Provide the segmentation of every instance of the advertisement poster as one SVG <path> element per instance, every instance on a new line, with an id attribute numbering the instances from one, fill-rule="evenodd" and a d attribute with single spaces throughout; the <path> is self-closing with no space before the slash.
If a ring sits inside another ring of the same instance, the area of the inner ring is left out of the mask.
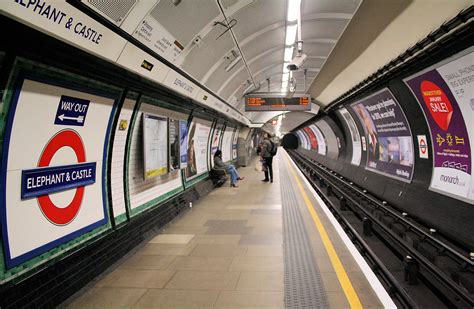
<path id="1" fill-rule="evenodd" d="M 362 149 L 360 137 L 356 124 L 353 119 L 351 115 L 347 110 L 346 108 L 342 108 L 338 110 L 340 114 L 343 118 L 349 128 L 352 144 L 352 153 L 351 164 L 358 166 L 360 165 L 362 153 Z"/>
<path id="2" fill-rule="evenodd" d="M 317 140 L 318 149 L 317 147 L 318 153 L 318 154 L 325 155 L 327 150 L 326 145 L 325 137 L 316 125 L 313 124 L 308 127 L 314 132 Z"/>
<path id="3" fill-rule="evenodd" d="M 188 157 L 187 148 L 188 150 L 188 140 L 187 121 L 183 120 L 179 120 L 179 126 L 180 146 L 180 168 L 185 168 L 187 167 Z"/>
<path id="4" fill-rule="evenodd" d="M 472 47 L 465 53 L 445 62 L 407 79 L 405 81 L 417 99 L 425 115 L 431 134 L 433 149 L 433 161 L 434 165 L 430 188 L 454 197 L 473 202 L 474 198 L 474 181 L 472 175 L 472 167 L 474 163 L 472 155 L 473 149 L 472 142 L 474 138 L 473 114 L 474 106 L 474 53 Z"/>
<path id="5" fill-rule="evenodd" d="M 299 142 L 299 147 L 303 148 L 304 149 L 305 149 L 304 140 L 304 139 L 300 130 L 299 130 L 295 132 L 298 138 Z"/>
<path id="6" fill-rule="evenodd" d="M 107 223 L 107 213 L 104 193 L 105 163 L 108 141 L 109 127 L 114 109 L 115 99 L 108 97 L 28 79 L 24 79 L 20 87 L 16 89 L 5 131 L 1 174 L 3 202 L 0 209 L 3 242 L 5 247 L 5 259 L 8 269 L 19 264 Z"/>
<path id="7" fill-rule="evenodd" d="M 167 118 L 159 117 L 151 114 L 143 113 L 143 139 L 144 161 L 144 180 L 168 173 L 168 127 Z"/>
<path id="8" fill-rule="evenodd" d="M 358 117 L 364 129 L 368 144 L 366 169 L 398 179 L 408 182 L 412 179 L 414 164 L 414 155 L 412 135 L 409 126 L 408 122 L 399 104 L 388 89 L 384 89 L 362 100 L 351 105 L 351 107 Z"/>
<path id="9" fill-rule="evenodd" d="M 232 136 L 234 129 L 235 128 L 227 127 L 224 132 L 223 134 L 221 152 L 222 150 L 222 158 L 223 162 L 227 162 L 231 160 L 232 150 Z"/>
<path id="10" fill-rule="evenodd" d="M 239 131 L 237 128 L 235 132 L 234 131 L 232 146 L 232 160 L 237 159 L 237 145 L 238 141 Z"/>
<path id="11" fill-rule="evenodd" d="M 326 155 L 331 158 L 336 159 L 339 157 L 339 153 L 340 143 L 334 131 L 326 120 L 322 119 L 315 122 L 315 125 L 321 134 L 324 138 L 326 148 L 325 151 L 325 155 Z"/>
<path id="12" fill-rule="evenodd" d="M 316 136 L 312 130 L 309 128 L 307 127 L 303 129 L 306 133 L 309 139 L 310 145 L 311 150 L 317 150 L 318 144 Z"/>
<path id="13" fill-rule="evenodd" d="M 212 168 L 214 166 L 214 162 L 213 157 L 215 153 L 219 148 L 220 137 L 224 126 L 223 124 L 216 124 L 215 129 L 214 127 L 213 135 L 211 143 L 211 164 Z"/>
<path id="14" fill-rule="evenodd" d="M 186 170 L 186 178 L 188 179 L 206 172 L 208 167 L 207 164 L 208 139 L 211 128 L 210 129 L 210 124 L 207 124 L 203 121 L 193 121 L 190 127 L 188 137 L 188 147 L 187 152 L 188 158 L 188 162 Z"/>
<path id="15" fill-rule="evenodd" d="M 310 147 L 308 138 L 304 132 L 303 130 L 299 130 L 301 137 L 302 141 L 302 145 L 304 149 L 309 150 L 310 150 Z"/>

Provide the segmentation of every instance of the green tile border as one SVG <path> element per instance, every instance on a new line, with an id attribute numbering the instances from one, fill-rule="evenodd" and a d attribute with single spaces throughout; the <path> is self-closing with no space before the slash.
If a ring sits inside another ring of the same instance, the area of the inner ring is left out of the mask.
<path id="1" fill-rule="evenodd" d="M 131 216 L 135 216 L 147 210 L 153 209 L 160 206 L 159 204 L 161 204 L 167 200 L 168 200 L 185 190 L 181 187 L 179 187 L 160 196 L 135 208 L 131 209 Z"/>

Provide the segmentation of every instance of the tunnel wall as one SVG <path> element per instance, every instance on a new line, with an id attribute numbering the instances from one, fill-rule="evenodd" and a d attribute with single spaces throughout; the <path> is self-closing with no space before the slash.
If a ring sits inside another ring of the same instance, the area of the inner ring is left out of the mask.
<path id="1" fill-rule="evenodd" d="M 0 15 L 0 28 L 13 30 L 0 37 L 0 87 L 3 95 L 0 120 L 2 167 L 1 196 L 0 306 L 30 304 L 54 306 L 72 294 L 145 239 L 150 231 L 155 231 L 189 207 L 189 203 L 207 194 L 213 188 L 209 178 L 212 148 L 222 148 L 227 162 L 237 162 L 237 142 L 242 124 L 183 95 L 145 79 L 140 76 L 17 23 Z M 165 153 L 166 172 L 157 170 L 157 177 L 146 177 L 144 137 L 145 130 L 155 130 L 145 126 L 145 116 L 166 123 L 166 141 L 161 141 L 161 154 Z M 62 187 L 50 188 L 29 192 L 28 173 L 42 173 L 46 170 L 54 175 Z M 85 183 L 69 183 L 72 187 L 66 187 L 64 179 L 73 172 L 72 168 L 84 169 L 84 165 L 90 168 L 91 176 L 81 170 Z M 182 127 L 176 144 L 171 143 L 171 122 Z M 66 219 L 59 218 L 68 204 L 79 207 Z M 178 158 L 169 158 L 171 151 L 184 146 Z M 217 142 L 212 143 L 216 124 L 221 130 Z M 77 141 L 73 143 L 67 137 L 57 138 L 63 131 L 69 134 Z M 83 106 L 82 110 L 70 110 L 65 106 Z M 195 160 L 189 160 L 190 154 L 200 151 Z M 171 166 L 174 159 L 178 161 L 178 167 Z M 83 144 L 83 151 L 77 147 L 76 143 Z M 29 195 L 23 196 L 22 185 Z M 191 136 L 193 125 L 198 127 Z M 50 200 L 47 204 L 43 201 L 45 196 Z M 190 141 L 195 141 L 192 152 Z"/>
<path id="2" fill-rule="evenodd" d="M 419 102 L 409 86 L 409 81 L 421 73 L 427 81 L 435 68 L 458 61 L 462 64 L 446 77 L 456 80 L 449 85 L 471 98 L 474 92 L 472 59 L 474 50 L 469 45 L 469 39 L 451 41 L 442 52 L 431 54 L 409 67 L 375 89 L 366 91 L 311 123 L 307 124 L 295 132 L 299 139 L 298 151 L 337 172 L 392 205 L 400 211 L 418 219 L 439 232 L 467 250 L 472 250 L 474 241 L 472 231 L 474 195 L 474 179 L 471 168 L 465 185 L 471 189 L 462 196 L 433 190 L 432 179 L 434 175 L 434 161 L 443 158 L 454 158 L 467 157 L 466 166 L 472 165 L 474 127 L 472 123 L 472 102 L 459 95 L 441 99 L 441 95 L 436 98 L 453 106 L 451 116 L 454 120 L 446 130 L 440 131 L 446 143 L 447 135 L 457 135 L 461 144 L 457 149 L 454 141 L 451 149 L 445 143 L 447 151 L 440 150 L 439 144 L 442 140 L 436 136 L 432 141 L 433 123 L 429 126 L 426 120 L 430 117 L 423 112 L 424 101 Z M 322 122 L 331 123 L 334 134 L 345 143 L 337 159 L 327 154 L 323 155 L 308 140 L 317 138 L 309 136 L 307 128 Z M 374 118 L 370 118 L 373 126 L 378 126 L 377 146 L 371 148 L 371 138 L 365 128 L 372 124 L 364 125 L 363 119 L 357 115 L 357 106 L 362 102 L 372 108 L 378 103 L 388 102 L 393 110 L 388 120 Z M 397 140 L 399 152 L 392 156 L 388 155 L 384 163 L 382 158 L 390 151 L 383 151 L 382 142 L 388 139 L 387 149 L 397 149 L 392 142 Z M 352 118 L 356 127 L 351 128 L 357 133 L 351 135 L 350 124 L 344 117 Z M 422 147 L 427 153 L 421 154 L 419 137 L 427 147 Z M 373 168 L 381 162 L 385 164 L 386 170 Z M 380 134 L 381 127 L 390 128 L 386 134 Z M 449 86 L 442 87 L 443 94 L 450 92 Z M 463 104 L 463 113 L 454 105 Z M 353 152 L 358 153 L 360 160 L 354 160 Z M 387 167 L 390 162 L 396 164 L 396 168 Z M 470 147 L 463 148 L 469 138 Z M 459 167 L 452 166 L 455 174 Z M 396 104 L 392 105 L 391 99 L 395 100 Z M 456 156 L 448 153 L 461 153 Z M 401 149 L 406 149 L 403 156 Z"/>

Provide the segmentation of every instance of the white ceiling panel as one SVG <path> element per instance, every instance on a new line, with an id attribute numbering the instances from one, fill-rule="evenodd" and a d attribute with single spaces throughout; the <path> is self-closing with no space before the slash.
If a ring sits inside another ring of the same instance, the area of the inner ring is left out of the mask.
<path id="1" fill-rule="evenodd" d="M 217 91 L 220 96 L 225 97 L 229 97 L 232 92 L 241 85 L 245 83 L 246 83 L 247 79 L 248 79 L 248 75 L 246 70 L 241 70 L 234 76 L 224 81 L 224 80 L 220 81 L 218 90 Z"/>
<path id="2" fill-rule="evenodd" d="M 211 66 L 225 56 L 225 54 L 235 46 L 233 41 L 228 33 L 225 34 L 216 40 L 217 37 L 225 30 L 220 26 L 216 26 L 202 41 L 202 45 L 194 48 L 191 51 L 187 56 L 182 67 L 185 70 L 198 79 L 201 79 Z"/>
<path id="3" fill-rule="evenodd" d="M 279 61 L 284 62 L 282 61 L 283 57 L 283 49 L 278 49 L 266 54 L 262 57 L 258 57 L 258 61 L 254 61 L 250 60 L 249 63 L 252 72 L 256 72 L 265 67 L 269 65 Z"/>
<path id="4" fill-rule="evenodd" d="M 309 68 L 307 69 L 314 68 L 321 68 L 325 61 L 325 59 L 323 58 L 311 58 L 307 60 L 306 61 L 303 66 L 305 68 Z"/>
<path id="5" fill-rule="evenodd" d="M 238 12 L 237 14 L 233 16 L 237 21 L 237 25 L 234 27 L 234 31 L 238 39 L 242 40 L 249 36 L 253 33 L 269 25 L 286 19 L 286 0 L 259 0 L 248 6 L 243 10 Z"/>
<path id="6" fill-rule="evenodd" d="M 325 57 L 329 56 L 330 53 L 334 46 L 334 44 L 332 43 L 309 43 L 305 42 L 304 45 L 304 53 L 305 53 L 309 56 L 316 56 Z"/>
<path id="7" fill-rule="evenodd" d="M 362 0 L 342 0 L 338 1 L 332 0 L 302 0 L 302 10 L 304 14 L 325 13 L 334 13 L 338 12 L 339 13 L 354 14 Z"/>
<path id="8" fill-rule="evenodd" d="M 286 134 L 287 133 L 291 130 L 296 127 L 300 124 L 310 119 L 316 115 L 310 113 L 304 112 L 290 112 L 285 114 L 281 124 L 280 130 L 282 134 Z"/>
<path id="9" fill-rule="evenodd" d="M 250 42 L 242 47 L 243 52 L 247 59 L 251 59 L 257 56 L 266 50 L 268 50 L 275 47 L 280 46 L 283 52 L 285 36 L 286 32 L 284 27 L 280 27 L 272 31 L 270 31 L 258 37 L 257 39 Z"/>
<path id="10" fill-rule="evenodd" d="M 282 74 L 282 70 L 281 63 L 277 63 L 279 64 L 272 64 L 266 67 L 262 70 L 260 70 L 258 74 L 255 74 L 255 79 L 259 81 L 265 81 L 265 85 L 266 83 L 265 79 L 270 78 L 272 82 L 274 80 L 277 78 L 281 81 Z"/>
<path id="11" fill-rule="evenodd" d="M 238 2 L 240 0 L 221 0 L 221 2 L 224 8 L 228 8 Z"/>
<path id="12" fill-rule="evenodd" d="M 319 38 L 326 39 L 330 39 L 337 40 L 343 31 L 349 21 L 350 20 L 344 19 L 315 19 L 302 22 L 302 34 L 303 40 L 314 39 Z"/>
<path id="13" fill-rule="evenodd" d="M 192 40 L 199 30 L 220 14 L 218 7 L 215 0 L 182 1 L 176 6 L 169 0 L 161 0 L 155 7 L 150 14 L 157 20 L 184 46 L 185 46 Z"/>

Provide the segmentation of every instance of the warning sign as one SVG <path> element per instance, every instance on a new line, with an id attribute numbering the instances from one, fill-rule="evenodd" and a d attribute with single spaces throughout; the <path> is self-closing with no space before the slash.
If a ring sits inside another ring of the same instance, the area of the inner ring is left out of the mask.
<path id="1" fill-rule="evenodd" d="M 426 135 L 417 135 L 418 140 L 419 152 L 419 157 L 422 158 L 428 159 L 429 158 L 428 151 L 428 147 L 427 142 Z"/>

